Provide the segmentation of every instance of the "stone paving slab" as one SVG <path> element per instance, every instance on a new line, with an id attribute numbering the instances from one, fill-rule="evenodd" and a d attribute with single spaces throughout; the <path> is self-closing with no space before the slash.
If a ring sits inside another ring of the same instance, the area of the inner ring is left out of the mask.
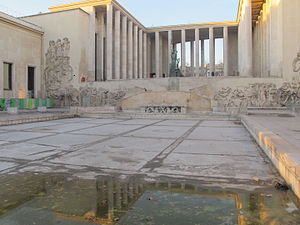
<path id="1" fill-rule="evenodd" d="M 107 124 L 121 122 L 119 123 L 123 122 L 123 120 L 115 119 L 94 119 L 90 120 L 87 120 L 86 123 L 97 124 Z"/>
<path id="2" fill-rule="evenodd" d="M 174 153 L 197 154 L 217 155 L 240 156 L 253 156 L 253 157 L 257 156 L 257 154 L 258 148 L 250 142 L 246 142 L 226 141 L 214 141 L 192 140 L 184 140 L 174 151 Z"/>
<path id="3" fill-rule="evenodd" d="M 72 133 L 77 134 L 85 134 L 98 135 L 109 136 L 116 135 L 133 130 L 140 128 L 143 125 L 122 125 L 110 124 L 108 125 L 104 125 L 92 128 L 87 129 L 83 129 L 79 131 L 72 132 Z"/>
<path id="4" fill-rule="evenodd" d="M 161 120 L 145 119 L 130 119 L 132 120 L 127 120 L 119 122 L 116 123 L 118 124 L 133 125 L 147 125 L 157 123 L 161 121 Z"/>
<path id="5" fill-rule="evenodd" d="M 30 132 L 14 131 L 12 132 L 4 133 L 0 134 L 0 140 L 3 141 L 23 141 L 36 138 L 43 137 L 45 136 L 52 135 L 51 133 L 46 133 Z"/>
<path id="6" fill-rule="evenodd" d="M 69 132 L 82 129 L 94 127 L 95 125 L 96 124 L 91 124 L 80 122 L 79 123 L 75 123 L 61 124 L 53 126 L 50 126 L 46 128 L 34 128 L 30 129 L 31 131 L 36 132 L 49 132 L 62 133 Z"/>
<path id="7" fill-rule="evenodd" d="M 59 147 L 69 147 L 67 148 L 74 146 L 72 147 L 83 145 L 104 139 L 106 138 L 104 137 L 103 137 L 92 135 L 88 135 L 68 134 L 57 134 L 57 135 L 49 137 L 41 138 L 30 141 L 30 143 L 40 144 L 45 145 L 49 145 Z"/>
<path id="8" fill-rule="evenodd" d="M 17 125 L 7 126 L 0 127 L 0 129 L 5 130 L 23 130 L 35 128 L 51 126 L 58 125 L 60 124 L 58 119 L 53 121 L 39 122 L 32 123 L 20 124 Z"/>
<path id="9" fill-rule="evenodd" d="M 43 113 L 35 112 L 25 113 L 21 113 L 16 115 L 12 115 L 5 113 L 1 112 L 0 121 L 0 126 L 5 126 L 17 124 L 29 123 L 45 121 L 62 119 L 65 118 L 74 118 L 76 114 L 65 112 L 55 112 Z"/>
<path id="10" fill-rule="evenodd" d="M 207 127 L 205 126 L 212 127 L 242 127 L 242 126 L 239 121 L 222 121 L 224 120 L 220 121 L 216 120 L 214 121 L 204 121 L 201 123 L 201 127 Z"/>
<path id="11" fill-rule="evenodd" d="M 162 166 L 153 170 L 159 173 L 166 174 L 172 174 L 192 176 L 212 177 L 219 178 L 247 179 L 249 180 L 254 177 L 259 179 L 264 180 L 270 179 L 270 168 L 266 165 L 257 157 L 238 156 L 236 157 L 232 156 L 208 155 L 182 154 L 174 153 L 167 157 L 164 161 Z"/>
<path id="12" fill-rule="evenodd" d="M 249 134 L 244 128 L 240 127 L 233 128 L 223 127 L 201 127 L 201 126 L 197 128 L 188 136 L 188 139 L 197 139 L 206 140 L 225 141 L 223 140 L 230 141 L 250 141 L 251 139 L 250 135 Z"/>
<path id="13" fill-rule="evenodd" d="M 186 131 L 190 129 L 190 127 L 186 127 L 166 126 L 159 126 L 156 125 L 148 127 L 130 133 L 126 136 L 144 137 L 161 138 L 171 138 L 175 139 L 178 138 L 183 135 Z"/>
<path id="14" fill-rule="evenodd" d="M 58 153 L 54 147 L 44 146 L 33 144 L 27 143 L 24 143 L 20 144 L 16 144 L 5 146 L 0 149 L 0 157 L 12 158 L 19 159 L 34 160 L 39 159 Z"/>
<path id="15" fill-rule="evenodd" d="M 141 138 L 122 137 L 118 137 L 104 142 L 102 143 L 91 146 L 72 153 L 67 154 L 59 158 L 54 159 L 50 162 L 60 163 L 64 163 L 76 165 L 82 165 L 96 167 L 100 167 L 114 169 L 138 170 L 142 168 L 148 161 L 150 161 L 157 155 L 172 143 L 174 140 L 161 139 L 154 142 L 153 143 L 153 139 Z"/>
<path id="16" fill-rule="evenodd" d="M 14 167 L 18 165 L 19 164 L 12 163 L 10 162 L 0 161 L 0 171 L 1 171 Z"/>
<path id="17" fill-rule="evenodd" d="M 5 142 L 0 148 L 0 156 L 2 161 L 10 164 L 3 164 L 3 168 L 13 168 L 4 172 L 11 171 L 18 173 L 26 171 L 37 172 L 61 172 L 75 174 L 93 173 L 100 174 L 109 174 L 113 173 L 124 174 L 140 174 L 160 176 L 174 176 L 199 179 L 228 179 L 231 184 L 236 179 L 243 179 L 250 180 L 253 176 L 262 179 L 273 179 L 274 174 L 257 149 L 257 147 L 244 127 L 238 124 L 232 125 L 231 121 L 209 120 L 183 120 L 135 119 L 109 119 L 76 118 L 72 119 L 49 121 L 45 123 L 34 123 L 12 128 L 8 125 L 6 133 L 0 133 L 0 141 Z"/>
<path id="18" fill-rule="evenodd" d="M 198 120 L 166 120 L 156 124 L 157 126 L 161 125 L 168 126 L 179 126 L 190 127 L 197 124 L 200 121 Z"/>

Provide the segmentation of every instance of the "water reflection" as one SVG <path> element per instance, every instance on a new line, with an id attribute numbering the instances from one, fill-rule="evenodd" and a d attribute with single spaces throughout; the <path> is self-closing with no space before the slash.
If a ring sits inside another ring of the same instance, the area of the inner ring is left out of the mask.
<path id="1" fill-rule="evenodd" d="M 120 180 L 107 177 L 95 180 L 87 180 L 58 175 L 43 175 L 23 174 L 0 177 L 0 225 L 54 225 L 58 224 L 69 225 L 77 225 L 94 224 L 111 225 L 115 224 L 124 225 L 160 224 L 185 225 L 201 224 L 206 225 L 245 225 L 249 224 L 254 225 L 262 224 L 267 225 L 286 225 L 299 224 L 300 218 L 299 213 L 293 199 L 284 192 L 279 192 L 272 188 L 256 192 L 233 192 L 224 190 L 204 189 L 193 184 L 173 182 L 145 182 L 136 179 L 128 180 Z"/>

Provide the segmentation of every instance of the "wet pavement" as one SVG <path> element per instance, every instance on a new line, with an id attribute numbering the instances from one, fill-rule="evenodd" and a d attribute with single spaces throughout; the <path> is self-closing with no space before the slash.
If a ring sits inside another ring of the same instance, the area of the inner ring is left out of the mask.
<path id="1" fill-rule="evenodd" d="M 94 180 L 79 179 L 65 175 L 41 175 L 24 174 L 4 176 L 0 179 L 1 183 L 0 194 L 2 200 L 0 204 L 0 225 L 54 225 L 58 224 L 69 225 L 86 225 L 90 224 L 117 225 L 161 225 L 165 224 L 176 225 L 193 225 L 197 224 L 212 225 L 263 225 L 267 224 L 278 225 L 297 225 L 300 220 L 300 214 L 293 198 L 289 193 L 278 191 L 272 188 L 265 188 L 251 192 L 213 188 L 206 188 L 194 182 L 185 181 L 180 183 L 176 180 L 167 179 L 163 181 L 156 180 L 146 181 L 137 177 L 133 179 L 124 179 L 116 177 L 100 177 Z"/>
<path id="2" fill-rule="evenodd" d="M 0 225 L 13 225 L 100 224 L 185 224 L 202 224 L 206 225 L 231 224 L 299 224 L 298 203 L 292 194 L 275 190 L 274 182 L 281 179 L 267 158 L 255 143 L 239 121 L 217 120 L 197 120 L 105 119 L 74 118 L 68 119 L 0 127 L 0 176 L 1 184 L 0 193 L 1 211 Z"/>

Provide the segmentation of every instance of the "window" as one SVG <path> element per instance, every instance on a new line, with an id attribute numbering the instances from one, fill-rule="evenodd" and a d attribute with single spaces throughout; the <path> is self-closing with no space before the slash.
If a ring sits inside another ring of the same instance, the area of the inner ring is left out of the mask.
<path id="1" fill-rule="evenodd" d="M 3 63 L 3 69 L 4 85 L 4 90 L 12 90 L 12 64 L 10 63 Z"/>

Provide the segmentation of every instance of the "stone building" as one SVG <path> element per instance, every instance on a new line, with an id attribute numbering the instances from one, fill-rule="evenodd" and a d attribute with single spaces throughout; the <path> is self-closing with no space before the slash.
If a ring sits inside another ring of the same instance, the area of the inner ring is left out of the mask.
<path id="1" fill-rule="evenodd" d="M 0 12 L 0 80 L 1 78 L 0 87 L 0 97 L 11 98 L 11 97 L 18 98 L 25 98 L 29 95 L 32 97 L 42 96 L 41 84 L 42 80 L 42 45 L 43 33 L 42 28 L 38 26 L 20 19 L 15 18 L 6 14 Z"/>
<path id="2" fill-rule="evenodd" d="M 56 99 L 57 104 L 76 106 L 98 106 L 111 105 L 123 110 L 138 110 L 149 105 L 180 105 L 191 111 L 213 110 L 222 111 L 252 107 L 276 107 L 299 103 L 300 99 L 299 73 L 300 69 L 300 0 L 240 0 L 236 21 L 192 24 L 147 28 L 141 23 L 115 0 L 90 0 L 51 7 L 50 13 L 38 14 L 17 19 L 1 14 L 0 25 L 13 32 L 18 23 L 24 25 L 17 28 L 27 30 L 28 43 L 17 42 L 18 33 L 7 36 L 0 32 L 0 48 L 5 48 L 7 55 L 0 54 L 1 62 L 13 62 L 13 68 L 17 68 L 17 64 L 33 66 L 36 72 L 36 83 L 35 96 L 45 96 Z M 26 73 L 20 70 L 12 73 L 14 77 L 10 97 L 20 97 L 24 88 L 26 93 Z M 185 77 L 168 78 L 172 49 L 180 49 L 181 55 L 180 69 Z M 223 64 L 216 66 L 215 53 L 215 39 L 223 39 Z M 14 51 L 14 46 L 6 45 L 6 37 L 10 43 L 16 43 L 29 48 L 21 52 Z M 204 61 L 205 55 L 204 44 L 208 40 L 209 46 L 209 60 L 207 68 Z M 0 85 L 0 95 L 9 96 Z M 24 62 L 32 56 L 34 54 L 35 62 Z M 0 78 L 4 76 L 4 70 L 0 68 Z M 191 55 L 187 57 L 187 48 L 190 48 Z M 32 48 L 35 42 L 40 46 Z M 5 17 L 9 17 L 10 22 L 5 21 Z M 9 58 L 10 53 L 15 58 Z"/>

